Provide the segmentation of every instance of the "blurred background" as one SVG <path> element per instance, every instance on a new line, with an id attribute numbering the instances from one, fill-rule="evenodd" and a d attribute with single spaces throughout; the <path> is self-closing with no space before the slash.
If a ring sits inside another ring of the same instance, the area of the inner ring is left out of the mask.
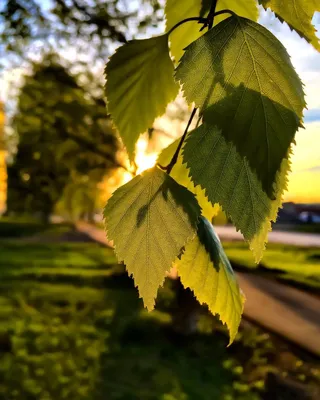
<path id="1" fill-rule="evenodd" d="M 1 0 L 0 8 L 0 400 L 121 399 L 126 400 L 297 399 L 320 399 L 320 96 L 320 54 L 270 13 L 260 9 L 260 23 L 269 28 L 286 46 L 305 85 L 308 107 L 305 113 L 305 128 L 297 133 L 288 191 L 262 262 L 257 266 L 247 246 L 222 212 L 213 220 L 247 298 L 243 321 L 234 344 L 227 348 L 228 336 L 224 326 L 195 300 L 191 292 L 183 288 L 178 278 L 171 276 L 160 290 L 155 311 L 147 313 L 132 282 L 122 265 L 118 265 L 103 230 L 102 209 L 114 190 L 131 179 L 133 175 L 153 166 L 160 150 L 182 134 L 190 111 L 180 95 L 137 142 L 135 167 L 130 165 L 107 112 L 103 89 L 105 64 L 116 48 L 127 40 L 161 33 L 164 29 L 164 1 L 128 0 Z M 315 26 L 320 29 L 320 13 L 314 16 Z"/>

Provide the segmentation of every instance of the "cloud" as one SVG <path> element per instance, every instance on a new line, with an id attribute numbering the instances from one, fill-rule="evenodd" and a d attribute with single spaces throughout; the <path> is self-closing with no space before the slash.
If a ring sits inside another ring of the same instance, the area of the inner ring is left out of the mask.
<path id="1" fill-rule="evenodd" d="M 308 50 L 303 58 L 300 58 L 300 60 L 301 68 L 306 72 L 310 73 L 319 72 L 320 68 L 320 55 L 317 51 L 312 48 Z"/>
<path id="2" fill-rule="evenodd" d="M 304 114 L 304 122 L 307 123 L 316 122 L 320 121 L 320 109 L 309 109 L 311 110 L 306 110 Z"/>
<path id="3" fill-rule="evenodd" d="M 301 172 L 305 172 L 320 173 L 320 165 L 317 165 L 315 166 L 301 170 L 300 169 L 299 173 Z"/>
<path id="4" fill-rule="evenodd" d="M 320 165 L 318 166 L 313 167 L 306 171 L 311 172 L 320 173 Z"/>

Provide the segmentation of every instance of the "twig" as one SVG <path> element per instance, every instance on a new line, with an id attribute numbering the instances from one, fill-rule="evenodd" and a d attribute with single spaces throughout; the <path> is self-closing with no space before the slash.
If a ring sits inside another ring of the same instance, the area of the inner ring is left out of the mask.
<path id="1" fill-rule="evenodd" d="M 199 17 L 192 17 L 185 19 L 179 22 L 170 29 L 167 33 L 167 35 L 169 35 L 177 28 L 181 25 L 187 22 L 193 21 L 197 21 L 198 23 L 202 23 L 206 24 L 207 22 L 207 18 Z"/>
<path id="2" fill-rule="evenodd" d="M 192 112 L 188 122 L 184 133 L 181 138 L 178 146 L 170 162 L 167 166 L 161 166 L 159 163 L 158 165 L 161 169 L 166 171 L 169 175 L 172 170 L 178 159 L 179 154 L 181 149 L 183 145 L 183 143 L 186 137 L 191 124 L 195 115 L 197 111 L 197 108 L 194 108 Z"/>
<path id="3" fill-rule="evenodd" d="M 210 10 L 207 18 L 208 22 L 208 29 L 211 29 L 213 26 L 214 19 L 217 5 L 218 0 L 212 0 L 212 2 Z"/>

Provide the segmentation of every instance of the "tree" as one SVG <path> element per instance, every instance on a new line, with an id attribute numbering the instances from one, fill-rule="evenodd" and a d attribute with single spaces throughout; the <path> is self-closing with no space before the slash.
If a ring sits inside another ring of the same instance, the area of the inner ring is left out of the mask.
<path id="1" fill-rule="evenodd" d="M 104 100 L 90 95 L 78 84 L 76 80 L 52 55 L 39 64 L 34 64 L 32 75 L 26 77 L 18 101 L 18 106 L 13 120 L 13 124 L 19 139 L 18 149 L 14 164 L 9 169 L 9 196 L 8 201 L 9 211 L 39 213 L 47 217 L 52 213 L 56 204 L 64 199 L 64 193 L 68 193 L 69 213 L 71 204 L 76 208 L 73 212 L 81 213 L 86 212 L 90 214 L 94 211 L 98 192 L 98 184 L 106 173 L 113 168 L 122 167 L 116 158 L 118 143 L 111 125 L 111 121 L 107 118 Z M 79 201 L 79 190 L 81 194 Z"/>
<path id="2" fill-rule="evenodd" d="M 120 47 L 109 61 L 106 67 L 108 109 L 132 160 L 136 141 L 181 89 L 188 103 L 195 105 L 183 136 L 160 154 L 157 166 L 136 177 L 115 192 L 105 207 L 105 219 L 108 238 L 114 242 L 118 259 L 126 264 L 128 272 L 132 275 L 147 308 L 153 309 L 158 288 L 174 263 L 177 267 L 183 285 L 192 289 L 201 303 L 205 303 L 229 328 L 231 343 L 234 339 L 240 322 L 244 299 L 215 231 L 202 210 L 207 210 L 210 202 L 213 212 L 216 202 L 220 205 L 249 244 L 258 263 L 261 259 L 268 233 L 281 205 L 290 169 L 290 157 L 296 131 L 302 126 L 303 112 L 306 105 L 302 83 L 292 65 L 286 49 L 268 30 L 257 23 L 258 3 L 272 10 L 280 20 L 285 22 L 319 51 L 320 47 L 312 22 L 313 13 L 320 10 L 319 3 L 314 0 L 294 0 L 283 2 L 276 0 L 183 0 L 166 0 L 166 32 L 162 35 L 143 40 L 133 40 Z M 191 121 L 198 116 L 197 128 L 190 130 Z"/>

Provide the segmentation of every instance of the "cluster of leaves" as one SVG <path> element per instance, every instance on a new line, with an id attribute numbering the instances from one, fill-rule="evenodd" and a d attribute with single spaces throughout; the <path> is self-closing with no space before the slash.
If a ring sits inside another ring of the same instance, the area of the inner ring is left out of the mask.
<path id="1" fill-rule="evenodd" d="M 146 130 L 157 116 L 163 113 L 168 103 L 175 98 L 181 88 L 188 103 L 195 105 L 199 113 L 198 126 L 188 133 L 189 123 L 184 135 L 160 154 L 158 166 L 147 171 L 116 191 L 105 208 L 106 229 L 109 239 L 113 240 L 119 260 L 124 262 L 132 275 L 147 308 L 152 310 L 158 287 L 163 283 L 167 271 L 176 263 L 182 283 L 193 290 L 198 299 L 209 306 L 229 328 L 231 342 L 237 331 L 243 307 L 243 298 L 230 265 L 210 222 L 218 203 L 250 245 L 257 262 L 261 259 L 268 233 L 280 207 L 290 168 L 290 154 L 296 131 L 302 126 L 302 118 L 305 105 L 303 86 L 292 65 L 286 49 L 267 29 L 258 24 L 258 0 L 182 1 L 166 0 L 167 29 L 165 34 L 148 39 L 131 41 L 118 49 L 106 66 L 108 108 L 129 155 L 133 160 L 135 144 L 140 134 Z M 320 10 L 315 1 L 305 0 L 294 1 L 260 0 L 260 4 L 271 10 L 317 49 L 320 45 L 311 23 L 314 12 Z"/>
<path id="2" fill-rule="evenodd" d="M 149 1 L 145 0 L 139 0 L 134 8 L 128 0 L 53 0 L 46 2 L 39 0 L 2 0 L 0 6 L 0 46 L 1 62 L 6 58 L 5 66 L 9 60 L 15 64 L 23 59 L 30 58 L 35 53 L 47 52 L 49 48 L 54 51 L 72 47 L 77 49 L 81 54 L 92 54 L 95 60 L 104 58 L 108 55 L 110 43 L 115 42 L 125 43 L 129 27 L 134 33 L 144 31 L 148 26 L 157 24 L 162 13 L 158 0 Z M 143 9 L 142 18 L 139 11 Z"/>
<path id="3" fill-rule="evenodd" d="M 76 78 L 52 56 L 39 64 L 34 65 L 32 74 L 26 76 L 18 101 L 18 107 L 13 119 L 13 126 L 19 139 L 18 150 L 13 165 L 8 168 L 9 177 L 8 200 L 9 212 L 19 212 L 40 213 L 46 217 L 51 214 L 58 201 L 63 210 L 75 217 L 82 213 L 91 213 L 96 209 L 98 198 L 98 184 L 109 170 L 119 166 L 116 159 L 118 144 L 111 122 L 106 116 L 105 103 L 102 99 L 89 96 L 77 82 Z"/>

